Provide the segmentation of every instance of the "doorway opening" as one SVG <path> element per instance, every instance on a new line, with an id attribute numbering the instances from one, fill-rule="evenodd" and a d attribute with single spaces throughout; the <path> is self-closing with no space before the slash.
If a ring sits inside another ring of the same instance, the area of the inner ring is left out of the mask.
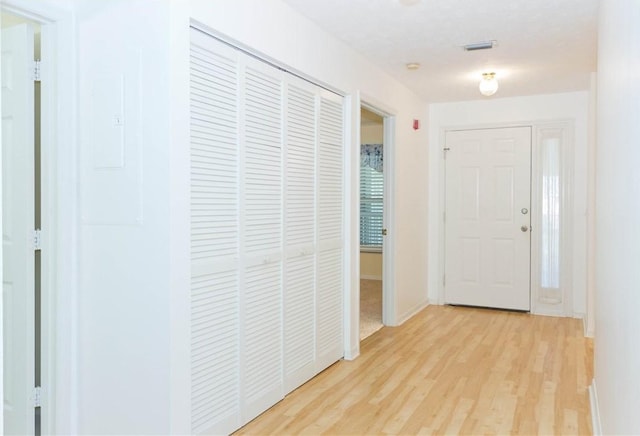
<path id="1" fill-rule="evenodd" d="M 384 227 L 385 186 L 384 179 L 384 117 L 365 107 L 361 107 L 361 121 L 360 130 L 361 134 L 360 167 L 360 281 L 360 341 L 378 331 L 383 325 L 383 259 L 384 235 L 386 231 Z"/>
<path id="2" fill-rule="evenodd" d="M 37 22 L 3 11 L 1 17 L 2 39 L 2 191 L 2 314 L 3 332 L 2 355 L 3 379 L 3 432 L 9 434 L 41 434 L 42 422 L 40 388 L 42 384 L 42 300 L 42 258 L 40 231 L 42 224 L 41 105 L 41 86 L 39 74 L 39 60 L 41 56 L 41 26 Z"/>

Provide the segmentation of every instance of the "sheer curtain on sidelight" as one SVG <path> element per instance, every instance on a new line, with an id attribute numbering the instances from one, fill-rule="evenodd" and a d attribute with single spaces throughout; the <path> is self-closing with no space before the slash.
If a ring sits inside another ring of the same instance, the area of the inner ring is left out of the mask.
<path id="1" fill-rule="evenodd" d="M 560 209 L 560 150 L 559 145 L 561 141 L 557 138 L 547 138 L 542 141 L 541 178 L 541 248 L 541 263 L 540 280 L 542 289 L 555 290 L 560 289 L 560 226 L 561 222 Z"/>
<path id="2" fill-rule="evenodd" d="M 566 299 L 571 292 L 569 254 L 569 224 L 571 217 L 571 199 L 569 193 L 572 160 L 570 158 L 569 125 L 562 125 L 543 127 L 538 130 L 538 176 L 537 180 L 538 206 L 538 231 L 534 233 L 538 248 L 538 301 L 561 312 Z"/>

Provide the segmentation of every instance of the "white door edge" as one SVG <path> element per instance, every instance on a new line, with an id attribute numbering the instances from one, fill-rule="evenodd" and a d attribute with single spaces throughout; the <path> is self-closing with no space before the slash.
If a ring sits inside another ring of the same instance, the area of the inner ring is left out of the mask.
<path id="1" fill-rule="evenodd" d="M 50 230 L 44 241 L 44 249 L 47 253 L 42 260 L 42 286 L 43 298 L 42 327 L 45 332 L 42 337 L 42 381 L 45 386 L 42 393 L 43 412 L 41 418 L 41 434 L 76 434 L 78 420 L 75 394 L 77 382 L 76 340 L 77 244 L 77 212 L 78 208 L 77 181 L 76 104 L 77 86 L 75 46 L 77 42 L 73 6 L 51 1 L 34 2 L 30 0 L 3 0 L 1 10 L 41 23 L 41 39 L 42 57 L 46 62 L 46 79 L 42 84 L 41 114 L 42 179 L 42 227 Z M 59 112 L 67 115 L 63 117 L 55 116 Z"/>

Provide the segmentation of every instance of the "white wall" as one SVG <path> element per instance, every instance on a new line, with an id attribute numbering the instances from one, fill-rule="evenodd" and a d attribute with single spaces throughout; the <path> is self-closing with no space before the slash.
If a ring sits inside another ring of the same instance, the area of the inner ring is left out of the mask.
<path id="1" fill-rule="evenodd" d="M 107 1 L 79 0 L 77 5 L 78 71 L 79 88 L 80 216 L 78 317 L 77 322 L 77 432 L 83 434 L 167 434 L 170 429 L 171 404 L 170 385 L 170 244 L 169 149 L 170 139 L 169 70 L 170 62 L 169 5 L 166 0 L 113 0 Z M 115 117 L 121 117 L 122 126 L 116 126 Z"/>
<path id="2" fill-rule="evenodd" d="M 600 5 L 598 71 L 598 134 L 596 176 L 596 200 L 597 204 L 596 225 L 596 298 L 595 375 L 600 416 L 603 434 L 640 434 L 640 349 L 639 345 L 640 319 L 640 228 L 638 224 L 640 213 L 640 80 L 640 3 L 625 1 L 602 1 Z"/>
<path id="3" fill-rule="evenodd" d="M 379 124 L 369 124 L 361 126 L 361 144 L 379 144 L 383 143 L 383 126 L 382 122 Z"/>
<path id="4" fill-rule="evenodd" d="M 427 140 L 426 130 L 413 131 L 412 118 L 427 119 L 426 103 L 396 81 L 339 41 L 318 28 L 313 22 L 301 16 L 279 1 L 247 0 L 221 0 L 214 2 L 203 0 L 191 0 L 191 17 L 218 33 L 302 74 L 350 96 L 350 148 L 353 154 L 346 163 L 351 170 L 347 199 L 349 218 L 357 217 L 358 144 L 357 129 L 361 96 L 368 104 L 396 116 L 395 143 L 395 159 L 396 167 L 394 184 L 395 214 L 395 232 L 396 244 L 393 253 L 396 269 L 395 280 L 390 284 L 396 291 L 395 321 L 401 322 L 426 304 L 426 233 L 423 229 L 427 218 L 426 192 Z M 358 329 L 355 316 L 358 311 L 357 293 L 353 292 L 347 304 L 354 318 L 347 328 L 350 346 L 347 356 L 358 355 Z M 351 233 L 348 237 L 352 256 L 356 260 L 359 247 L 357 235 L 358 222 L 352 218 Z M 350 289 L 357 290 L 359 266 L 355 260 L 349 265 Z"/>
<path id="5" fill-rule="evenodd" d="M 509 98 L 497 98 L 475 101 L 431 104 L 429 121 L 430 129 L 429 139 L 430 149 L 429 176 L 429 297 L 431 301 L 439 301 L 442 272 L 441 245 L 443 201 L 442 189 L 443 165 L 443 130 L 449 127 L 469 127 L 498 126 L 502 124 L 525 123 L 558 120 L 573 120 L 575 124 L 574 147 L 573 234 L 573 266 L 572 270 L 573 288 L 573 311 L 576 316 L 583 316 L 586 312 L 586 252 L 587 176 L 588 118 L 589 92 L 585 91 L 569 93 Z"/>

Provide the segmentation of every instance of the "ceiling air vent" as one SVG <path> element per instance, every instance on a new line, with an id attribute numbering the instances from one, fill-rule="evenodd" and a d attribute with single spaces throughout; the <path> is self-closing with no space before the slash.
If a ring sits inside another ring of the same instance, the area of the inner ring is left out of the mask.
<path id="1" fill-rule="evenodd" d="M 464 50 L 467 51 L 473 51 L 480 50 L 491 49 L 496 45 L 496 41 L 494 40 L 490 40 L 492 41 L 487 41 L 472 43 L 463 46 Z"/>

